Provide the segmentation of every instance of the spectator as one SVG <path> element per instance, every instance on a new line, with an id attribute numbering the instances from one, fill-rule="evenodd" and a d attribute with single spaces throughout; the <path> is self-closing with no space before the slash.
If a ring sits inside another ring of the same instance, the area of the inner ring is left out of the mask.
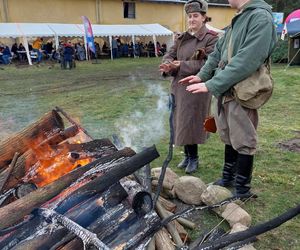
<path id="1" fill-rule="evenodd" d="M 11 59 L 12 55 L 10 50 L 8 46 L 5 46 L 4 50 L 2 52 L 2 63 L 6 65 L 10 63 L 11 61 Z"/>
<path id="2" fill-rule="evenodd" d="M 37 62 L 40 63 L 42 59 L 42 51 L 41 51 L 43 43 L 43 38 L 37 38 L 33 43 L 32 47 L 32 51 L 37 53 Z"/>

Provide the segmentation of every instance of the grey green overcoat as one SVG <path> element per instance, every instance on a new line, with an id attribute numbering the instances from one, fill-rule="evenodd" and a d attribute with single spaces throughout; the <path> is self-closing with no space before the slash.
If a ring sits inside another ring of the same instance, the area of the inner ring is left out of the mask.
<path id="1" fill-rule="evenodd" d="M 178 60 L 181 62 L 179 69 L 170 73 L 173 77 L 171 88 L 171 92 L 175 97 L 175 110 L 173 123 L 174 129 L 174 144 L 178 146 L 196 144 L 204 144 L 207 138 L 207 134 L 204 130 L 203 125 L 204 121 L 208 114 L 211 98 L 211 93 L 205 93 L 193 94 L 185 90 L 187 86 L 186 84 L 182 85 L 178 83 L 179 80 L 187 76 L 197 74 L 204 64 L 208 54 L 214 50 L 214 46 L 218 38 L 215 32 L 207 29 L 205 24 L 196 34 L 192 35 L 186 31 L 178 37 L 169 51 L 163 58 L 163 62 Z"/>

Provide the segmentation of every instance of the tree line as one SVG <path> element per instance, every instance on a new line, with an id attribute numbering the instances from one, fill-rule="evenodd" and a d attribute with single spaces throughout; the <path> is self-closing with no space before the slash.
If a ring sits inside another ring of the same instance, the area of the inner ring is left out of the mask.
<path id="1" fill-rule="evenodd" d="M 268 3 L 273 7 L 273 12 L 283 12 L 284 14 L 284 18 L 285 18 L 293 11 L 300 8 L 300 0 L 264 0 Z"/>

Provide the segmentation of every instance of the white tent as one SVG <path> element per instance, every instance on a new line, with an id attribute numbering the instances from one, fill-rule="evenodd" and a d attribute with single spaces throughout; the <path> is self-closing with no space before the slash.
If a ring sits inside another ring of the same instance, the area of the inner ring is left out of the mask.
<path id="1" fill-rule="evenodd" d="M 27 56 L 30 64 L 31 64 L 28 48 L 27 38 L 36 37 L 54 37 L 56 42 L 55 43 L 57 48 L 58 46 L 59 37 L 84 37 L 84 28 L 82 24 L 69 24 L 47 23 L 0 23 L 0 38 L 13 38 L 22 37 L 27 52 Z M 173 32 L 167 29 L 159 24 L 141 24 L 139 25 L 92 25 L 93 32 L 95 37 L 108 37 L 110 42 L 110 48 L 113 35 L 114 36 L 127 36 L 131 37 L 133 42 L 135 41 L 135 37 L 151 37 L 156 45 L 156 41 L 157 37 L 163 37 L 167 38 L 166 41 L 168 47 L 171 46 L 173 39 Z"/>

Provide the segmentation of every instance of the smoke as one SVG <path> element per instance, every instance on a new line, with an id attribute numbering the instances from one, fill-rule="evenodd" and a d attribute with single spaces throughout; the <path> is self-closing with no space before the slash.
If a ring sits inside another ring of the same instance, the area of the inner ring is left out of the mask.
<path id="1" fill-rule="evenodd" d="M 123 142 L 123 146 L 131 147 L 135 150 L 157 143 L 159 139 L 163 137 L 166 131 L 164 127 L 165 123 L 165 118 L 168 112 L 168 93 L 163 89 L 161 85 L 147 82 L 147 90 L 145 96 L 153 96 L 157 98 L 156 103 L 153 107 L 150 107 L 145 110 L 138 109 L 128 117 L 123 117 L 118 121 L 116 126 L 120 134 L 118 135 Z"/>

